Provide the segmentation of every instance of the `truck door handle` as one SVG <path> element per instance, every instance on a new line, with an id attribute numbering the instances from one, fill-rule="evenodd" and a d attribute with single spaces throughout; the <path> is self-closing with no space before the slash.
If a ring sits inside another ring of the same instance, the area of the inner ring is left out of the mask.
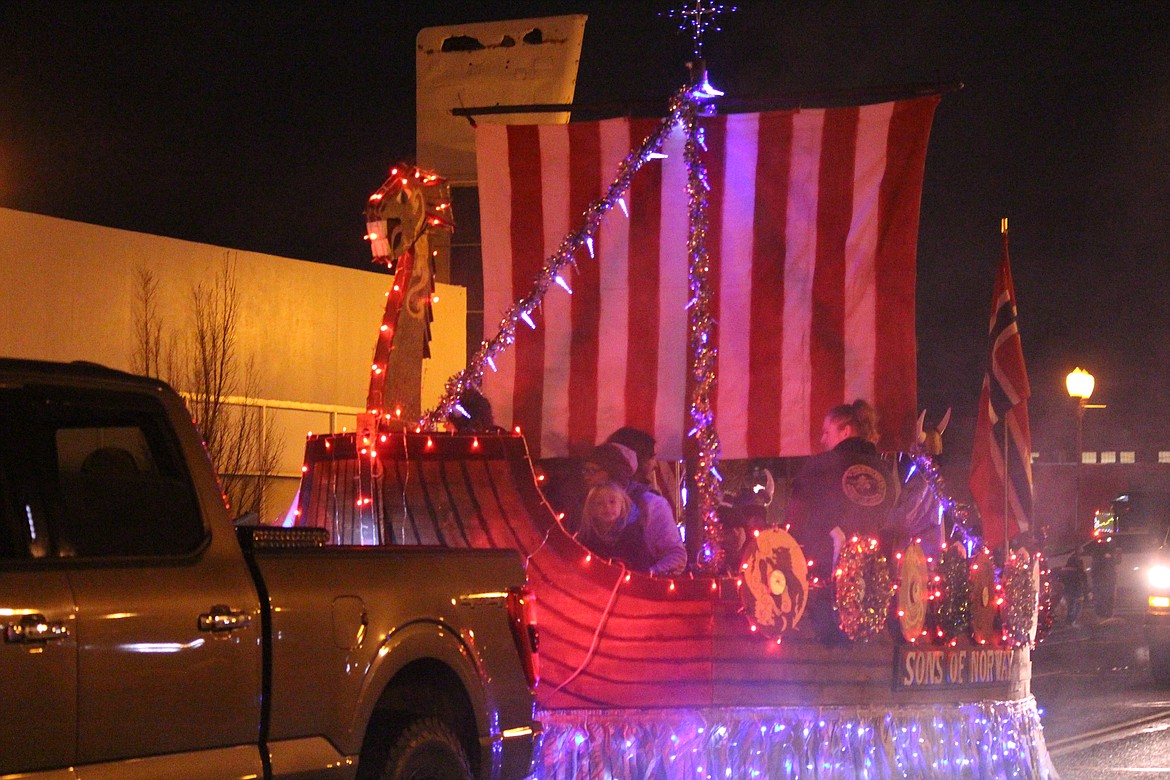
<path id="1" fill-rule="evenodd" d="M 69 629 L 67 623 L 60 621 L 48 621 L 44 615 L 37 613 L 22 616 L 18 621 L 9 622 L 3 626 L 4 638 L 7 643 L 24 644 L 45 643 L 51 641 L 63 640 L 69 636 Z"/>
<path id="2" fill-rule="evenodd" d="M 211 632 L 226 632 L 251 626 L 251 617 L 243 612 L 234 610 L 227 606 L 220 604 L 212 607 L 209 612 L 200 615 L 198 621 L 198 627 L 200 631 Z"/>

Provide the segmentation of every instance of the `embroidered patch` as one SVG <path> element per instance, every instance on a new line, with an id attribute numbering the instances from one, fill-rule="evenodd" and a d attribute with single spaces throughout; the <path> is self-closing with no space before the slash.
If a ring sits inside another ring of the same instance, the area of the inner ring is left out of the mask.
<path id="1" fill-rule="evenodd" d="M 868 465 L 860 464 L 854 464 L 847 468 L 842 477 L 841 488 L 847 498 L 855 504 L 866 507 L 872 507 L 880 505 L 885 500 L 887 488 L 886 482 L 878 471 Z"/>

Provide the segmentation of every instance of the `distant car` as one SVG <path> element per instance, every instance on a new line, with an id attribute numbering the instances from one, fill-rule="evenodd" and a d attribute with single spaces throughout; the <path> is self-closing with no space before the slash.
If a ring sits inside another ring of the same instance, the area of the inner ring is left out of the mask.
<path id="1" fill-rule="evenodd" d="M 1092 538 L 1081 547 L 1081 555 L 1085 557 L 1094 611 L 1101 618 L 1111 617 L 1115 611 L 1138 612 L 1146 610 L 1148 589 L 1147 574 L 1151 566 L 1160 561 L 1159 552 L 1165 542 L 1170 524 L 1170 493 L 1145 491 L 1123 493 L 1107 502 L 1095 512 Z"/>
<path id="2" fill-rule="evenodd" d="M 1146 615 L 1144 623 L 1144 631 L 1149 650 L 1149 657 L 1151 674 L 1155 681 L 1162 684 L 1170 684 L 1170 543 L 1170 539 L 1164 538 L 1163 543 L 1154 560 L 1146 571 Z"/>

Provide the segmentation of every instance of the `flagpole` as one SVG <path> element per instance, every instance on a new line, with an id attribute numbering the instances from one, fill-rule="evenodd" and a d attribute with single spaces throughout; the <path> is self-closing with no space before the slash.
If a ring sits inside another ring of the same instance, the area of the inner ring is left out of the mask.
<path id="1" fill-rule="evenodd" d="M 1008 444 L 1009 436 L 1008 421 L 1009 409 L 1002 418 L 1003 432 L 1002 461 L 1003 465 L 1003 518 L 1004 552 L 1003 561 L 1006 566 L 1010 552 L 1009 514 L 1010 474 L 1008 456 L 1009 449 Z M 1008 231 L 1008 218 L 1004 216 L 1001 220 L 1001 233 L 1005 258 L 1007 255 Z"/>
<path id="2" fill-rule="evenodd" d="M 1008 519 L 1016 514 L 1017 534 L 1030 528 L 1032 497 L 1030 462 L 1031 439 L 1026 401 L 1031 395 L 1019 332 L 1008 250 L 1008 220 L 1004 217 L 1001 221 L 1002 248 L 1003 254 L 995 281 L 988 335 L 989 351 L 976 434 L 977 447 L 973 450 L 971 488 L 977 506 L 984 517 L 988 548 L 993 554 L 1002 550 L 1005 560 L 1011 555 L 1012 530 L 1008 525 Z M 1002 540 L 994 537 L 995 533 L 1003 533 Z M 996 435 L 1004 439 L 997 443 Z"/>

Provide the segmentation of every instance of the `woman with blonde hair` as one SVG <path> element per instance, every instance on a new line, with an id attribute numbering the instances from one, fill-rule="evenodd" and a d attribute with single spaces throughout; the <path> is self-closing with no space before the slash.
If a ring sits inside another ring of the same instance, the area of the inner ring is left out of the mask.
<path id="1" fill-rule="evenodd" d="M 836 632 L 836 621 L 829 592 L 836 560 L 846 540 L 853 536 L 879 537 L 899 492 L 899 481 L 877 451 L 877 413 L 867 401 L 859 399 L 851 403 L 838 405 L 830 409 L 823 418 L 821 442 L 824 451 L 806 460 L 794 479 L 786 511 L 786 519 L 807 560 L 810 587 L 808 603 L 813 624 L 824 638 L 833 638 Z"/>
<path id="2" fill-rule="evenodd" d="M 876 445 L 879 438 L 877 413 L 873 406 L 863 399 L 858 399 L 851 403 L 835 406 L 826 413 L 822 428 L 822 446 L 829 451 L 845 439 L 855 437 Z"/>

